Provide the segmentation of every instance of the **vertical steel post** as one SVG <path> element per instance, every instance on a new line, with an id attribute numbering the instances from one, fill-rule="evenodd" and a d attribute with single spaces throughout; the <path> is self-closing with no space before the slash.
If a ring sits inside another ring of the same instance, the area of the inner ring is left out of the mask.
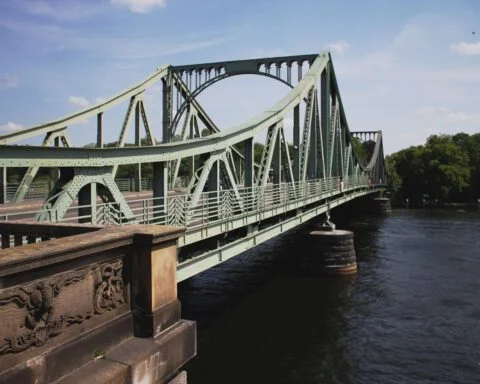
<path id="1" fill-rule="evenodd" d="M 218 218 L 220 198 L 219 189 L 220 191 L 220 167 L 219 160 L 213 161 L 213 163 L 209 173 L 208 180 L 208 196 L 209 216 L 209 220 L 214 220 Z"/>
<path id="2" fill-rule="evenodd" d="M 329 138 L 330 120 L 330 74 L 329 65 L 328 63 L 325 69 L 321 75 L 321 128 L 323 140 L 323 148 L 322 148 L 325 158 L 329 158 L 329 144 L 328 136 Z M 331 177 L 331 168 L 325 170 L 324 177 Z"/>
<path id="3" fill-rule="evenodd" d="M 300 105 L 294 106 L 293 115 L 293 144 L 294 148 L 293 161 L 293 165 L 294 181 L 299 181 L 301 173 L 300 166 L 301 157 L 300 144 L 301 146 L 300 139 Z"/>
<path id="4" fill-rule="evenodd" d="M 273 181 L 274 185 L 277 185 L 281 183 L 281 164 L 282 166 L 281 157 L 281 153 L 282 145 L 281 141 L 282 135 L 278 133 L 275 141 L 273 150 L 274 150 L 272 162 L 273 168 Z"/>
<path id="5" fill-rule="evenodd" d="M 97 190 L 97 186 L 95 182 L 86 185 L 79 191 L 78 196 L 78 209 L 79 223 L 89 223 L 96 224 L 96 213 L 97 211 L 96 206 Z M 81 217 L 86 216 L 88 217 Z"/>
<path id="6" fill-rule="evenodd" d="M 232 153 L 233 159 L 234 162 L 236 175 L 235 176 L 238 184 L 240 184 L 242 181 L 242 163 L 241 158 L 238 154 L 234 153 Z"/>
<path id="7" fill-rule="evenodd" d="M 189 130 L 190 130 L 189 135 L 190 139 L 194 139 L 195 135 L 195 129 L 194 125 L 197 124 L 196 117 L 196 116 L 191 118 Z M 189 178 L 193 177 L 193 176 L 195 173 L 195 156 L 191 156 L 189 160 Z"/>
<path id="8" fill-rule="evenodd" d="M 0 167 L 0 204 L 4 204 L 6 203 L 8 198 L 7 193 L 7 167 Z"/>
<path id="9" fill-rule="evenodd" d="M 244 185 L 247 194 L 244 199 L 246 204 L 244 205 L 246 210 L 252 209 L 254 202 L 254 192 L 253 188 L 254 182 L 254 149 L 253 138 L 250 138 L 244 141 L 244 165 L 245 169 L 244 180 Z"/>
<path id="10" fill-rule="evenodd" d="M 160 218 L 167 213 L 167 204 L 166 204 L 168 189 L 168 171 L 167 162 L 154 162 L 153 165 L 152 185 L 153 193 L 154 219 Z"/>
<path id="11" fill-rule="evenodd" d="M 245 179 L 244 184 L 245 188 L 252 188 L 254 180 L 254 149 L 253 138 L 248 138 L 250 139 L 245 140 L 244 144 L 245 144 L 244 148 L 245 174 Z"/>
<path id="12" fill-rule="evenodd" d="M 162 94 L 163 98 L 162 117 L 162 142 L 167 143 L 171 141 L 170 133 L 171 117 L 172 110 L 171 87 L 170 81 L 171 76 L 169 74 L 166 79 L 162 79 L 163 86 L 163 90 Z"/>
<path id="13" fill-rule="evenodd" d="M 313 181 L 316 177 L 317 171 L 317 159 L 318 155 L 317 144 L 317 137 L 316 114 L 315 106 L 316 100 L 316 91 L 314 91 L 314 96 L 312 99 L 312 107 L 311 105 L 312 113 L 312 117 L 310 123 L 310 155 L 308 159 L 308 165 L 307 178 Z"/>
<path id="14" fill-rule="evenodd" d="M 103 116 L 103 112 L 101 112 L 97 114 L 97 145 L 96 143 L 97 148 L 103 148 L 104 144 L 103 139 L 103 119 L 102 121 Z"/>
<path id="15" fill-rule="evenodd" d="M 55 184 L 60 177 L 60 169 L 57 167 L 53 167 L 55 168 L 50 168 L 50 176 L 53 181 L 53 184 Z M 55 137 L 53 143 L 53 144 L 55 147 L 59 147 L 60 145 L 60 137 Z"/>
<path id="16" fill-rule="evenodd" d="M 141 143 L 140 120 L 140 103 L 138 100 L 135 106 L 135 144 L 137 147 L 141 147 Z M 139 193 L 142 189 L 142 184 L 141 179 L 142 181 L 141 163 L 137 163 L 135 167 L 135 191 Z"/>

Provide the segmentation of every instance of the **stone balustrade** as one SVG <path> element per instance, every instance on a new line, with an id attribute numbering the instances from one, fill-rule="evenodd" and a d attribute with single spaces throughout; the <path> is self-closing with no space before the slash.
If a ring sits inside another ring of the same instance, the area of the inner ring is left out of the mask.
<path id="1" fill-rule="evenodd" d="M 104 227 L 84 225 L 23 223 L 4 222 L 0 224 L 2 247 L 0 251 L 0 383 L 72 383 L 81 382 L 110 383 L 186 383 L 186 375 L 180 368 L 196 354 L 196 323 L 181 319 L 176 280 L 177 251 L 176 242 L 184 230 L 176 227 L 137 225 L 121 227 Z"/>

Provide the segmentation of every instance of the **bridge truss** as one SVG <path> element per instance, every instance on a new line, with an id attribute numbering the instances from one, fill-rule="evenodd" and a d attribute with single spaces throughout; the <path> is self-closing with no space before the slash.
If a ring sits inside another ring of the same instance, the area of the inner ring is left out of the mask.
<path id="1" fill-rule="evenodd" d="M 290 219 L 296 225 L 310 214 L 323 213 L 333 205 L 371 192 L 370 187 L 382 185 L 386 182 L 381 131 L 351 133 L 348 125 L 330 53 L 174 66 L 164 65 L 142 82 L 108 99 L 81 111 L 48 123 L 0 136 L 0 204 L 7 201 L 7 168 L 12 167 L 28 168 L 12 199 L 18 204 L 27 194 L 40 167 L 59 168 L 59 177 L 34 218 L 39 221 L 79 220 L 85 222 L 113 224 L 144 222 L 186 226 L 188 230 L 181 245 L 185 246 L 207 238 L 242 228 L 246 230 L 241 236 L 254 238 L 264 220 L 276 217 L 278 222 Z M 227 78 L 246 74 L 262 75 L 281 82 L 291 88 L 289 93 L 261 114 L 238 126 L 220 130 L 196 98 L 209 87 Z M 145 162 L 153 165 L 152 197 L 128 202 L 114 180 L 119 165 L 136 164 L 135 190 L 140 192 L 142 184 L 141 166 Z M 71 125 L 92 117 L 96 118 L 97 132 L 96 148 L 73 147 L 67 131 Z M 115 148 L 104 148 L 104 115 L 122 101 L 128 104 Z M 157 137 L 148 116 L 145 101 L 145 92 L 157 83 L 162 83 L 162 117 L 161 138 Z M 368 139 L 375 144 L 369 164 L 363 164 L 357 155 L 353 141 Z M 187 159 L 189 166 L 188 183 L 185 190 L 174 192 L 182 159 Z M 254 138 L 262 132 L 266 138 L 259 164 L 254 162 Z M 14 143 L 37 136 L 43 136 L 42 146 L 21 146 Z M 124 146 L 131 124 L 135 134 L 135 146 Z M 291 115 L 293 127 L 285 123 Z M 292 144 L 287 143 L 287 137 L 292 137 Z M 142 142 L 142 129 L 146 139 Z"/>

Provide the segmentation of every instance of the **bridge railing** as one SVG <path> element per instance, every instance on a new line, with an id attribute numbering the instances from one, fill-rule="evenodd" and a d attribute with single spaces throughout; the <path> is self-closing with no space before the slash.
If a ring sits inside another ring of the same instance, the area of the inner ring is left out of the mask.
<path id="1" fill-rule="evenodd" d="M 129 200 L 128 204 L 133 214 L 133 219 L 128 220 L 122 215 L 119 203 L 108 203 L 70 207 L 62 219 L 57 221 L 57 213 L 55 209 L 46 210 L 50 221 L 55 222 L 59 221 L 69 223 L 89 223 L 103 225 L 121 225 L 134 223 L 143 224 L 151 224 L 172 225 L 190 228 L 196 228 L 212 223 L 226 221 L 236 216 L 265 212 L 292 203 L 301 202 L 307 199 L 320 198 L 327 194 L 337 194 L 360 187 L 368 187 L 368 176 L 349 176 L 344 179 L 337 177 L 290 183 L 271 184 L 261 187 L 244 187 L 237 190 L 224 190 L 202 193 L 195 207 L 191 205 L 190 196 L 186 194 L 176 194 L 170 195 L 166 198 L 149 198 Z M 31 220 L 36 211 L 0 215 L 0 220 Z"/>
<path id="2" fill-rule="evenodd" d="M 36 243 L 59 238 L 95 231 L 100 228 L 96 226 L 85 226 L 65 224 L 38 223 L 6 222 L 0 222 L 0 248 L 4 249 L 16 247 L 28 244 Z"/>
<path id="3" fill-rule="evenodd" d="M 48 181 L 36 181 L 31 184 L 24 198 L 28 200 L 35 199 L 44 199 L 52 189 L 55 183 L 47 180 Z M 134 178 L 120 178 L 115 180 L 116 184 L 121 192 L 136 192 L 136 182 Z M 20 184 L 21 183 L 8 183 L 6 188 L 7 192 L 7 202 L 13 202 L 15 194 Z M 141 190 L 146 191 L 152 190 L 152 178 L 142 178 L 141 183 Z M 188 184 L 188 177 L 177 177 L 176 188 L 185 188 Z"/>

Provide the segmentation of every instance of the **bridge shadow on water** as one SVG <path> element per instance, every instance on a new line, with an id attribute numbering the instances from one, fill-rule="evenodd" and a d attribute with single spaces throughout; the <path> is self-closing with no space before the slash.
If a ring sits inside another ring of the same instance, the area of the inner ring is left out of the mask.
<path id="1" fill-rule="evenodd" d="M 300 269 L 300 256 L 310 248 L 307 235 L 311 222 L 299 229 L 293 230 L 179 284 L 179 297 L 182 303 L 182 314 L 184 318 L 196 320 L 198 327 L 198 356 L 186 366 L 190 383 L 347 383 L 351 382 L 352 360 L 349 356 L 350 335 L 353 325 L 351 319 L 362 315 L 359 307 L 365 308 L 365 303 L 354 293 L 357 289 L 357 276 L 341 278 L 313 276 Z M 367 217 L 361 217 L 347 227 L 356 232 L 357 257 L 359 268 L 363 268 L 363 259 L 377 259 L 373 236 L 378 230 L 378 222 Z M 378 289 L 378 283 L 369 287 L 368 279 L 375 271 L 364 270 L 362 279 L 367 278 L 367 284 L 361 289 Z"/>

